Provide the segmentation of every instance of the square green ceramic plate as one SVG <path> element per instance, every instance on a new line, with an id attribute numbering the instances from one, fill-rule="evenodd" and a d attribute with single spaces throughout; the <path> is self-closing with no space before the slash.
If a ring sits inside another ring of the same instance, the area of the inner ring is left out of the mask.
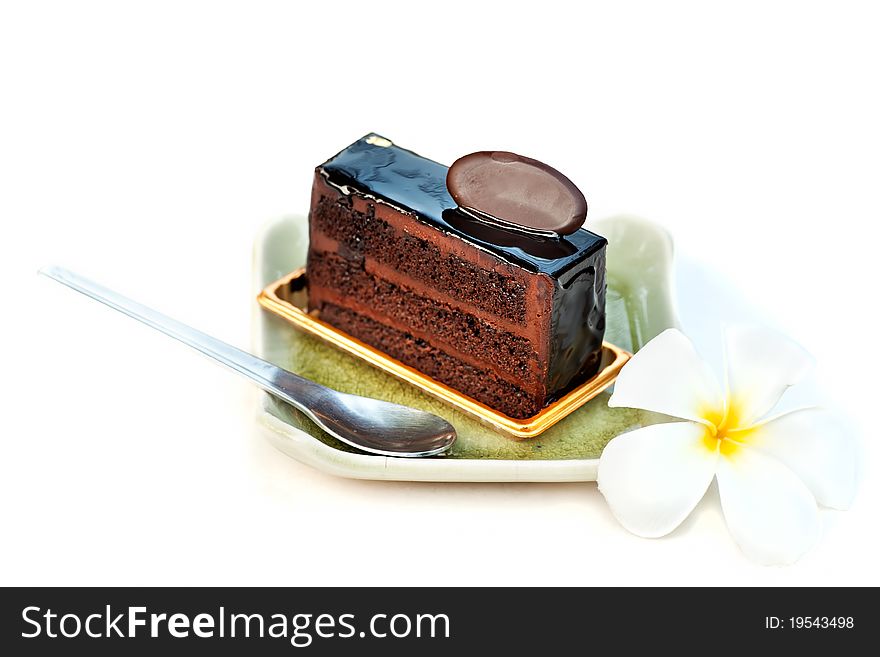
<path id="1" fill-rule="evenodd" d="M 662 419 L 637 410 L 607 408 L 610 393 L 606 391 L 534 439 L 515 441 L 410 386 L 296 329 L 280 318 L 257 308 L 255 318 L 256 351 L 268 361 L 335 389 L 417 407 L 442 416 L 456 427 L 459 439 L 446 456 L 418 459 L 394 458 L 364 454 L 330 437 L 294 408 L 263 393 L 257 418 L 274 445 L 289 456 L 329 473 L 353 478 L 428 481 L 595 481 L 598 457 L 608 440 L 621 433 Z M 590 224 L 590 229 L 609 238 L 606 340 L 634 353 L 660 331 L 677 324 L 671 293 L 672 243 L 667 233 L 654 224 L 630 217 L 618 217 Z M 304 264 L 307 244 L 306 219 L 290 217 L 270 223 L 257 238 L 254 252 L 255 296 L 264 286 Z"/>

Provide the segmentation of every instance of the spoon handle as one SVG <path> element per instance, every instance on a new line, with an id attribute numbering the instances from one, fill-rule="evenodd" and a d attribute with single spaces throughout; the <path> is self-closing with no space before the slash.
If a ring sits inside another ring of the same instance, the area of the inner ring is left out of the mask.
<path id="1" fill-rule="evenodd" d="M 270 363 L 139 303 L 75 273 L 60 267 L 51 266 L 40 270 L 40 273 L 135 319 L 197 350 L 254 381 L 259 387 L 309 413 L 308 402 L 319 385 Z"/>

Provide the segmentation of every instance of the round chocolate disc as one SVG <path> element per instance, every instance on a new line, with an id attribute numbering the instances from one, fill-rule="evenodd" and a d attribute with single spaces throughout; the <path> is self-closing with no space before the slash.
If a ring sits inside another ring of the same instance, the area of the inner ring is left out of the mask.
<path id="1" fill-rule="evenodd" d="M 448 170 L 446 182 L 449 193 L 460 207 L 473 210 L 526 230 L 570 234 L 580 228 L 586 218 L 587 204 L 584 196 L 568 178 L 553 168 L 536 160 L 505 151 L 481 151 L 457 159 Z"/>

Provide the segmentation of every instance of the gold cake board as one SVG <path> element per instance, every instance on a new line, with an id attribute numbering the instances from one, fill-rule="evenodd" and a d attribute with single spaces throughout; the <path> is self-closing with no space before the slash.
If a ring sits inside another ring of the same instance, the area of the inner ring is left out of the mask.
<path id="1" fill-rule="evenodd" d="M 596 375 L 580 384 L 530 418 L 520 419 L 509 417 L 404 364 L 373 347 L 320 320 L 316 314 L 309 314 L 301 304 L 294 302 L 295 293 L 304 293 L 307 283 L 305 268 L 299 268 L 265 287 L 258 296 L 258 302 L 265 309 L 285 319 L 298 328 L 378 368 L 467 413 L 516 439 L 525 439 L 537 436 L 582 406 L 611 385 L 631 354 L 608 342 L 604 342 L 600 368 Z"/>

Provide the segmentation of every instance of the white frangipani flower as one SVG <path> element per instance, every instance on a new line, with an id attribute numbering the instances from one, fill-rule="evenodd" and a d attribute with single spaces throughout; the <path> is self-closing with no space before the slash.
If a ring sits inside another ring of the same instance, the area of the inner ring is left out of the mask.
<path id="1" fill-rule="evenodd" d="M 677 329 L 667 329 L 638 351 L 621 371 L 608 406 L 645 409 L 682 420 L 647 426 L 613 438 L 601 455 L 597 482 L 614 515 L 629 531 L 644 537 L 660 537 L 674 530 L 691 512 L 716 478 L 723 511 L 733 537 L 747 555 L 764 564 L 793 563 L 811 547 L 821 530 L 817 504 L 842 509 L 848 506 L 855 492 L 855 444 L 826 411 L 811 407 L 766 417 L 788 387 L 803 379 L 812 362 L 799 346 L 777 333 L 754 327 L 730 327 L 726 332 L 726 385 L 723 391 L 705 362 L 699 357 L 691 342 Z"/>

